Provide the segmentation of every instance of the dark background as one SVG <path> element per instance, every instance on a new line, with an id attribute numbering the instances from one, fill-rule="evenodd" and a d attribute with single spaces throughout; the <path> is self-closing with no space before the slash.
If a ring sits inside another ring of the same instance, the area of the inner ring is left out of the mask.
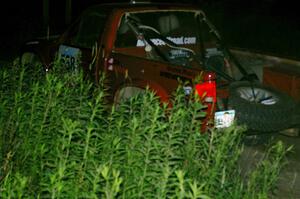
<path id="1" fill-rule="evenodd" d="M 291 0 L 285 1 L 271 0 L 186 0 L 179 3 L 194 3 L 200 5 L 209 18 L 221 33 L 228 44 L 232 46 L 247 48 L 272 53 L 278 55 L 295 58 L 300 58 L 300 22 L 299 9 L 295 2 Z M 26 41 L 39 36 L 45 36 L 47 33 L 47 21 L 43 15 L 43 0 L 34 0 L 18 1 L 12 0 L 9 2 L 2 2 L 0 21 L 1 26 L 0 37 L 0 59 L 11 59 L 16 55 L 21 44 Z M 49 0 L 49 18 L 48 22 L 50 29 L 50 34 L 60 34 L 68 24 L 65 19 L 65 0 Z M 103 2 L 103 0 L 72 0 L 72 19 L 75 19 L 81 12 L 85 8 L 96 3 Z"/>

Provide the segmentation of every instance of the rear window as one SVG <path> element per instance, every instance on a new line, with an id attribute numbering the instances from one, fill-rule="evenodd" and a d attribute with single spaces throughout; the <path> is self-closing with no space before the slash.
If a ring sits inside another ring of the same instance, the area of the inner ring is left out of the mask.
<path id="1" fill-rule="evenodd" d="M 190 12 L 176 11 L 170 12 L 164 11 L 166 12 L 155 12 L 135 13 L 131 16 L 141 24 L 155 29 L 162 35 L 173 42 L 178 45 L 196 45 L 198 42 L 198 30 L 197 28 L 199 25 L 195 16 L 195 12 Z M 140 47 L 145 46 L 144 41 L 140 40 L 136 34 L 131 29 L 126 22 L 124 16 L 119 27 L 117 35 L 117 39 L 115 43 L 115 47 Z M 156 36 L 148 32 L 147 35 L 156 46 L 164 45 L 164 43 L 162 40 Z"/>
<path id="2" fill-rule="evenodd" d="M 115 43 L 115 48 L 116 52 L 122 53 L 138 57 L 146 58 L 151 60 L 167 62 L 176 65 L 188 66 L 197 65 L 208 55 L 207 51 L 209 50 L 216 49 L 217 42 L 210 32 L 208 27 L 202 19 L 203 18 L 198 11 L 162 11 L 158 12 L 146 11 L 147 12 L 128 13 L 124 15 L 119 26 Z"/>

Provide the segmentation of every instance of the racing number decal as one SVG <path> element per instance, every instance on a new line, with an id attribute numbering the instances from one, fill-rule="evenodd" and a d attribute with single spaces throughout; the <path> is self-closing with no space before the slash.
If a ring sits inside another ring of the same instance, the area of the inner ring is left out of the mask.
<path id="1" fill-rule="evenodd" d="M 74 65 L 75 67 L 75 58 L 74 57 L 67 54 L 61 54 L 62 61 L 63 59 L 64 61 L 63 62 L 70 67 L 72 67 L 72 69 Z"/>
<path id="2" fill-rule="evenodd" d="M 81 53 L 80 49 L 64 45 L 60 45 L 58 54 L 60 62 L 65 66 L 67 70 L 74 71 L 76 72 L 78 70 L 78 66 L 80 62 L 80 59 Z"/>

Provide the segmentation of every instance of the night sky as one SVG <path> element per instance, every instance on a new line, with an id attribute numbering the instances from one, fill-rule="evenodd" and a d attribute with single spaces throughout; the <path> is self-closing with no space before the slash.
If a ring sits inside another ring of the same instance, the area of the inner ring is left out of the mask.
<path id="1" fill-rule="evenodd" d="M 294 41 L 285 41 L 293 45 L 298 38 L 297 35 L 300 30 L 300 17 L 298 13 L 299 8 L 295 5 L 294 1 L 264 0 L 250 0 L 246 1 L 238 0 L 192 0 L 189 2 L 195 2 L 203 6 L 204 11 L 207 11 L 207 15 L 211 17 L 216 26 L 224 32 L 225 36 L 232 35 L 233 29 L 239 30 L 239 24 L 244 24 L 249 21 L 253 24 L 252 33 L 245 29 L 249 34 L 255 34 L 264 27 L 268 28 L 272 32 L 272 27 L 276 26 L 280 33 L 285 31 L 294 32 L 296 34 L 286 36 Z M 0 51 L 1 53 L 0 58 L 9 57 L 17 51 L 19 45 L 26 40 L 42 35 L 46 33 L 43 18 L 43 0 L 27 0 L 25 1 L 18 1 L 2 2 L 1 11 Z M 49 0 L 49 18 L 50 30 L 52 34 L 60 33 L 66 26 L 64 17 L 65 5 L 65 0 Z M 94 0 L 77 0 L 73 2 L 73 20 L 85 8 L 93 4 L 98 3 Z M 255 23 L 259 24 L 257 29 Z M 273 26 L 272 23 L 279 23 Z M 186 0 L 181 2 L 187 2 L 190 0 Z M 97 0 L 102 3 L 103 0 Z M 281 37 L 279 34 L 275 37 Z M 240 20 L 243 17 L 244 21 Z M 297 46 L 292 47 L 297 49 Z"/>

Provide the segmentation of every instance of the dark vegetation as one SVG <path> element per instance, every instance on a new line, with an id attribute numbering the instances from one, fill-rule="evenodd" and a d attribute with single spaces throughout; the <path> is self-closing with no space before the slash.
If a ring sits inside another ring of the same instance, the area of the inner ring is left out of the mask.
<path id="1" fill-rule="evenodd" d="M 162 105 L 154 94 L 149 91 L 144 95 L 137 96 L 123 103 L 117 108 L 107 103 L 106 98 L 106 88 L 104 75 L 97 88 L 82 79 L 82 75 L 69 73 L 59 70 L 59 63 L 55 63 L 56 70 L 42 77 L 26 68 L 17 65 L 0 69 L 0 144 L 1 148 L 0 171 L 0 188 L 1 198 L 164 198 L 266 198 L 276 189 L 275 184 L 284 162 L 285 154 L 288 150 L 279 142 L 271 146 L 257 166 L 246 178 L 242 177 L 238 163 L 243 148 L 242 141 L 244 128 L 236 126 L 221 130 L 211 129 L 204 133 L 200 133 L 201 122 L 199 118 L 203 117 L 203 105 L 198 102 L 188 103 L 180 85 L 174 96 L 172 109 Z"/>

